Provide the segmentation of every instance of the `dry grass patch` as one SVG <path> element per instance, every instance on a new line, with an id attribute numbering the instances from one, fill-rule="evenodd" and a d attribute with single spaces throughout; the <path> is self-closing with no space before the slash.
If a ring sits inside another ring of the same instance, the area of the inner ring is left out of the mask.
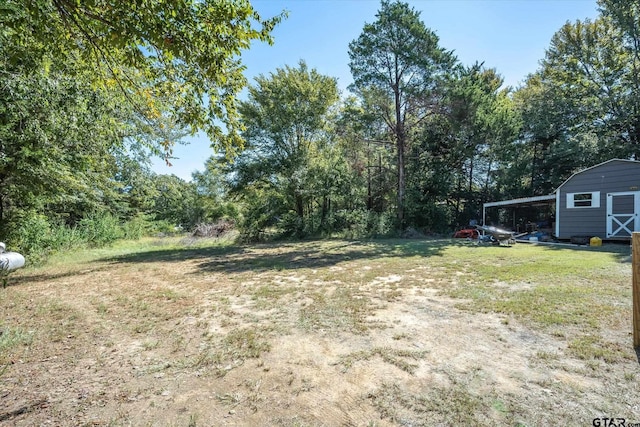
<path id="1" fill-rule="evenodd" d="M 418 366 L 417 364 L 409 362 L 409 360 L 416 360 L 423 359 L 428 351 L 422 351 L 402 350 L 385 347 L 377 347 L 356 352 L 341 356 L 338 364 L 343 366 L 342 372 L 346 372 L 349 369 L 357 362 L 367 361 L 378 355 L 383 361 L 411 374 L 415 373 Z"/>
<path id="2" fill-rule="evenodd" d="M 336 289 L 312 292 L 307 295 L 312 301 L 300 308 L 299 321 L 300 327 L 308 331 L 337 332 L 346 331 L 359 334 L 365 334 L 373 324 L 367 320 L 367 315 L 371 314 L 376 308 L 370 298 L 351 289 L 341 287 Z"/>
<path id="3" fill-rule="evenodd" d="M 46 266 L 18 271 L 0 295 L 0 391 L 6 410 L 0 409 L 0 425 L 30 426 L 52 421 L 55 425 L 306 425 L 541 425 L 561 419 L 572 425 L 582 425 L 597 416 L 623 416 L 640 422 L 640 409 L 630 402 L 640 401 L 640 385 L 635 382 L 638 363 L 630 346 L 630 266 L 623 251 L 561 250 L 522 245 L 504 249 L 443 240 L 313 241 L 240 246 L 208 240 L 170 238 L 118 244 L 112 248 L 65 255 Z M 625 384 L 622 388 L 607 387 L 610 383 Z"/>

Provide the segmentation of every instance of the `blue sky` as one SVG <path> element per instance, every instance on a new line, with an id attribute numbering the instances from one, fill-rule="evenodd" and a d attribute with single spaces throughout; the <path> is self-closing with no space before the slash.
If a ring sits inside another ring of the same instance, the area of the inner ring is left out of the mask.
<path id="1" fill-rule="evenodd" d="M 463 64 L 468 65 L 478 61 L 497 70 L 503 77 L 506 85 L 516 87 L 522 83 L 528 74 L 534 72 L 543 57 L 553 35 L 564 23 L 598 16 L 596 0 L 416 0 L 407 2 L 420 12 L 424 24 L 438 35 L 441 47 L 453 51 Z M 337 78 L 344 96 L 352 80 L 348 65 L 348 44 L 359 36 L 365 23 L 373 22 L 380 5 L 379 0 L 253 0 L 252 3 L 263 18 L 271 17 L 286 9 L 290 15 L 273 31 L 274 45 L 256 43 L 241 56 L 247 69 L 245 74 L 251 84 L 255 76 L 269 73 L 284 65 L 296 66 L 300 60 L 305 60 L 308 66 L 317 69 L 320 73 Z M 173 174 L 190 181 L 192 171 L 203 169 L 204 163 L 213 153 L 206 135 L 199 135 L 188 139 L 189 145 L 174 147 L 173 167 L 167 167 L 160 159 L 154 162 L 153 170 L 158 173 Z"/>

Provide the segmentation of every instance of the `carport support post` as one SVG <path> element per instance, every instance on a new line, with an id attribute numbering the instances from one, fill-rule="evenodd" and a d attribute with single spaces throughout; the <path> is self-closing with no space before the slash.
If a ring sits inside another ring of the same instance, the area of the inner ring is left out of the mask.
<path id="1" fill-rule="evenodd" d="M 632 284 L 633 314 L 633 340 L 634 348 L 640 347 L 640 232 L 633 232 L 632 237 Z"/>

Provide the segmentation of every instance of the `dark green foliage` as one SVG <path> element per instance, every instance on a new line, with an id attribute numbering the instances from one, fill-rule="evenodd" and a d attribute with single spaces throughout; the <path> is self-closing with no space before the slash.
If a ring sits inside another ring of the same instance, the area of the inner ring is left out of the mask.
<path id="1" fill-rule="evenodd" d="M 407 225 L 405 220 L 406 188 L 406 152 L 411 142 L 416 127 L 427 117 L 437 110 L 444 81 L 455 65 L 456 59 L 453 54 L 440 47 L 437 35 L 425 26 L 420 19 L 420 14 L 404 2 L 383 0 L 375 22 L 371 24 L 365 24 L 361 35 L 349 45 L 350 68 L 354 79 L 353 89 L 374 106 L 372 110 L 379 121 L 385 124 L 386 140 L 390 140 L 395 149 L 397 182 L 396 207 L 399 228 L 403 228 Z"/>
<path id="2" fill-rule="evenodd" d="M 299 237 L 316 231 L 326 225 L 326 219 L 331 209 L 333 195 L 343 182 L 343 174 L 347 172 L 342 159 L 328 133 L 331 108 L 338 102 L 338 90 L 336 80 L 318 73 L 315 69 L 310 70 L 302 61 L 297 68 L 286 67 L 266 76 L 256 77 L 256 85 L 249 88 L 249 99 L 241 104 L 240 112 L 247 130 L 242 134 L 246 140 L 246 150 L 234 162 L 230 170 L 230 185 L 232 194 L 240 196 L 244 205 L 241 228 L 249 238 L 258 238 L 269 227 L 277 226 L 285 234 Z M 315 222 L 319 210 L 320 219 Z"/>
<path id="3" fill-rule="evenodd" d="M 522 137 L 507 154 L 517 161 L 518 169 L 506 172 L 500 182 L 517 192 L 512 184 L 520 182 L 521 191 L 528 195 L 549 193 L 576 171 L 613 158 L 640 159 L 640 13 L 637 1 L 600 0 L 599 4 L 602 13 L 597 19 L 566 23 L 554 36 L 538 71 L 529 77 L 525 85 L 515 95 L 524 123 Z"/>
<path id="4" fill-rule="evenodd" d="M 82 235 L 84 241 L 93 246 L 102 246 L 110 244 L 125 236 L 120 225 L 120 221 L 109 213 L 98 213 L 85 216 L 78 224 L 78 228 Z"/>
<path id="5" fill-rule="evenodd" d="M 60 207 L 66 212 L 68 221 L 74 222 L 84 210 L 98 209 L 106 204 L 115 195 L 109 179 L 114 170 L 113 153 L 119 142 L 118 136 L 123 126 L 110 118 L 120 114 L 107 93 L 90 87 L 53 69 L 28 73 L 22 68 L 13 66 L 8 62 L 5 49 L 0 45 L 0 183 L 0 221 L 8 219 L 14 210 L 42 210 L 57 211 Z"/>

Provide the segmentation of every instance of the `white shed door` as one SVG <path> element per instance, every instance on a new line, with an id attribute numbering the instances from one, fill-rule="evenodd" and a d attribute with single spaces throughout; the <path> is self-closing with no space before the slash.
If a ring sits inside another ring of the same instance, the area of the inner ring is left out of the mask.
<path id="1" fill-rule="evenodd" d="M 621 237 L 625 238 L 630 237 L 634 231 L 640 231 L 640 192 L 621 192 L 617 193 L 607 193 L 607 237 Z"/>

